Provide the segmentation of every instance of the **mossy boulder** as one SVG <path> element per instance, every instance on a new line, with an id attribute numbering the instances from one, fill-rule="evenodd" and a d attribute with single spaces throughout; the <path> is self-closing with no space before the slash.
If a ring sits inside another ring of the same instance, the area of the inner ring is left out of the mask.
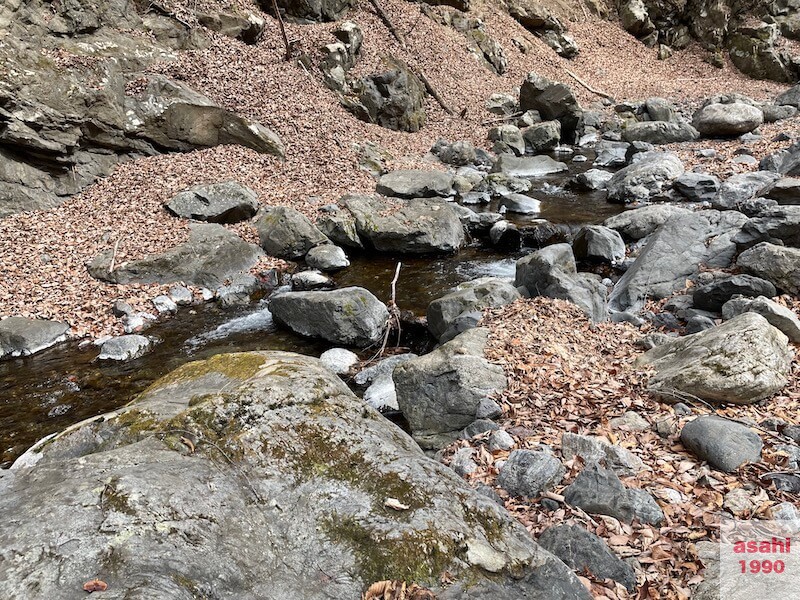
<path id="1" fill-rule="evenodd" d="M 266 590 L 280 590 L 281 597 L 321 600 L 356 598 L 375 580 L 402 579 L 431 587 L 441 600 L 514 598 L 567 599 L 591 597 L 564 564 L 537 546 L 525 529 L 494 502 L 478 494 L 448 468 L 426 457 L 409 437 L 362 402 L 316 359 L 276 351 L 221 355 L 184 366 L 153 385 L 122 411 L 88 421 L 32 449 L 0 478 L 0 539 L 5 555 L 0 570 L 0 597 L 13 598 L 22 590 L 40 597 L 80 598 L 84 581 L 98 576 L 116 597 L 223 598 L 264 598 Z M 443 591 L 438 582 L 446 570 L 455 583 Z M 388 497 L 409 507 L 403 511 L 386 507 Z"/>

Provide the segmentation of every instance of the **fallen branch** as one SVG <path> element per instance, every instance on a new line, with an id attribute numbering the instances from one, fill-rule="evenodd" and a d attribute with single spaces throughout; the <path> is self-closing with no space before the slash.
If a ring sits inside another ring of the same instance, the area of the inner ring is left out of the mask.
<path id="1" fill-rule="evenodd" d="M 389 16 L 385 13 L 376 0 L 370 0 L 370 1 L 379 17 L 403 48 L 405 48 L 405 42 L 403 37 L 390 20 Z"/>
<path id="2" fill-rule="evenodd" d="M 116 242 L 113 250 L 109 268 L 109 273 L 113 273 L 115 265 L 115 262 L 119 245 L 122 238 L 118 238 Z"/>
<path id="3" fill-rule="evenodd" d="M 437 91 L 432 85 L 425 75 L 420 71 L 415 70 L 415 73 L 423 83 L 428 94 L 430 94 L 438 103 L 447 114 L 452 116 L 456 114 L 444 101 Z"/>
<path id="4" fill-rule="evenodd" d="M 522 116 L 524 113 L 521 111 L 519 111 L 506 116 L 493 118 L 482 121 L 481 124 L 483 126 L 507 121 Z"/>
<path id="5" fill-rule="evenodd" d="M 276 0 L 272 0 L 272 4 L 273 10 L 278 21 L 280 30 L 285 46 L 286 53 L 285 58 L 287 61 L 291 59 L 291 45 L 289 40 L 285 29 L 285 25 L 279 10 Z"/>
<path id="6" fill-rule="evenodd" d="M 387 308 L 389 313 L 385 323 L 385 331 L 382 343 L 378 350 L 366 363 L 368 365 L 383 355 L 388 344 L 388 340 L 392 329 L 396 329 L 398 338 L 397 345 L 399 345 L 401 332 L 400 317 L 400 312 L 396 303 L 396 287 L 402 263 L 398 262 L 396 268 L 394 277 L 391 282 L 390 286 L 391 294 L 390 299 L 387 304 Z"/>
<path id="7" fill-rule="evenodd" d="M 582 86 L 587 90 L 592 93 L 601 97 L 614 101 L 613 96 L 592 87 L 587 83 L 570 70 L 565 68 L 565 72 L 569 75 Z"/>

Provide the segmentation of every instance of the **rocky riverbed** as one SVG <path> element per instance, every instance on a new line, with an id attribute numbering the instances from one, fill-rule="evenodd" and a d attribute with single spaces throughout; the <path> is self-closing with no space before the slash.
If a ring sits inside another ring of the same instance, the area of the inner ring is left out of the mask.
<path id="1" fill-rule="evenodd" d="M 408 5 L 398 0 L 383 4 L 383 16 L 348 2 L 280 3 L 290 47 L 282 48 L 271 6 L 193 4 L 80 6 L 13 3 L 2 8 L 0 48 L 9 65 L 0 94 L 0 266 L 0 384 L 4 435 L 0 486 L 0 588 L 4 597 L 108 596 L 354 598 L 716 598 L 720 519 L 781 519 L 796 529 L 800 494 L 800 378 L 796 358 L 800 335 L 800 101 L 793 10 L 786 2 L 719 20 L 681 13 L 667 19 L 659 0 L 623 3 L 608 24 L 604 5 L 463 3 L 456 6 Z"/>

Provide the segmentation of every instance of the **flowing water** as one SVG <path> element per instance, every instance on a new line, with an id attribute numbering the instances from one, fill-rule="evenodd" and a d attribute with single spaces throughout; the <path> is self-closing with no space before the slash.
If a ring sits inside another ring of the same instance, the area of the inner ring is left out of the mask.
<path id="1" fill-rule="evenodd" d="M 30 357 L 0 362 L 0 468 L 5 467 L 33 443 L 42 437 L 81 420 L 122 406 L 156 379 L 188 361 L 207 358 L 217 353 L 254 350 L 284 350 L 317 356 L 332 345 L 321 341 L 306 339 L 276 327 L 264 302 L 247 307 L 221 309 L 212 304 L 180 309 L 178 315 L 149 329 L 146 334 L 160 340 L 152 352 L 132 362 L 97 361 L 98 349 L 94 344 L 65 343 Z M 502 254 L 475 243 L 453 256 L 435 258 L 364 254 L 351 257 L 351 267 L 333 276 L 339 286 L 357 285 L 367 288 L 383 301 L 387 301 L 397 262 L 402 262 L 396 297 L 399 308 L 423 315 L 428 303 L 461 282 L 484 276 L 514 277 L 515 260 L 528 252 Z M 542 201 L 542 213 L 534 217 L 505 215 L 518 225 L 530 224 L 537 217 L 556 223 L 574 225 L 599 222 L 623 209 L 605 202 L 603 193 L 570 193 L 562 187 L 568 176 L 560 175 L 536 180 L 530 194 Z M 583 163 L 572 163 L 571 174 L 590 168 L 591 160 Z M 483 207 L 474 210 L 496 210 L 496 203 Z"/>

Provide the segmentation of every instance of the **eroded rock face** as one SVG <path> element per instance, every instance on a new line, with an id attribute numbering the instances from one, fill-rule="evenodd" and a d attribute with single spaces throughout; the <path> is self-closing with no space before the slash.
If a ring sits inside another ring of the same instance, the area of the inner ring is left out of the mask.
<path id="1" fill-rule="evenodd" d="M 487 361 L 483 354 L 488 334 L 486 328 L 475 328 L 463 333 L 428 354 L 405 362 L 395 368 L 393 374 L 398 404 L 409 422 L 414 439 L 424 448 L 440 448 L 457 438 L 462 430 L 474 421 L 481 402 L 492 394 L 506 389 L 507 381 L 502 368 Z"/>
<path id="2" fill-rule="evenodd" d="M 737 404 L 750 404 L 781 390 L 787 384 L 792 358 L 787 337 L 757 313 L 744 313 L 714 328 L 666 343 L 650 350 L 638 359 L 638 363 L 652 365 L 656 371 L 649 381 L 650 392 L 674 399 L 679 398 L 682 392 L 713 402 L 725 402 Z"/>
<path id="3" fill-rule="evenodd" d="M 469 581 L 470 599 L 522 598 L 589 599 L 588 593 L 565 565 L 538 547 L 523 527 L 492 501 L 476 493 L 447 467 L 426 458 L 410 438 L 351 393 L 345 384 L 315 359 L 278 351 L 220 355 L 184 366 L 153 385 L 122 412 L 81 425 L 27 455 L 0 479 L 0 533 L 5 559 L 0 567 L 0 596 L 15 599 L 33 578 L 42 597 L 77 598 L 87 577 L 96 576 L 109 584 L 109 593 L 124 597 L 192 599 L 199 594 L 249 599 L 264 598 L 265 589 L 280 590 L 285 597 L 313 600 L 356 598 L 374 581 L 398 577 L 430 586 L 443 600 L 465 599 L 464 585 Z M 311 586 L 305 575 L 317 569 L 350 576 L 326 578 Z M 444 569 L 456 579 L 455 586 L 442 591 L 437 580 Z M 409 506 L 404 512 L 383 508 L 387 497 Z"/>

